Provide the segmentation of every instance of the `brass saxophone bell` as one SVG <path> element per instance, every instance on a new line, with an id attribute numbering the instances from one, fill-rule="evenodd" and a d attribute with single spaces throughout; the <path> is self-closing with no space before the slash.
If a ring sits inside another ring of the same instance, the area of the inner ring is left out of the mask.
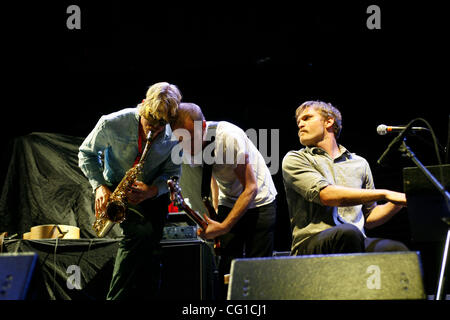
<path id="1" fill-rule="evenodd" d="M 124 221 L 125 220 L 127 207 L 124 203 L 114 201 L 107 204 L 106 213 L 107 218 L 111 221 L 115 223 L 120 223 Z"/>

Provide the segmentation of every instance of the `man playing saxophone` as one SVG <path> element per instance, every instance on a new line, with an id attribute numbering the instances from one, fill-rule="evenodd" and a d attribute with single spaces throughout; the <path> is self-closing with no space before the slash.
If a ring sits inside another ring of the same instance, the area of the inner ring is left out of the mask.
<path id="1" fill-rule="evenodd" d="M 79 149 L 79 166 L 89 181 L 95 194 L 95 212 L 97 216 L 106 210 L 109 198 L 118 185 L 128 185 L 125 190 L 127 206 L 126 218 L 120 225 L 124 237 L 120 242 L 107 299 L 155 299 L 158 293 L 160 278 L 160 241 L 168 206 L 167 187 L 166 182 L 172 175 L 180 175 L 180 166 L 173 163 L 171 159 L 171 152 L 177 141 L 171 141 L 172 132 L 168 124 L 176 115 L 182 95 L 176 86 L 165 82 L 159 82 L 149 88 L 143 101 L 134 108 L 127 108 L 101 117 L 97 124 L 81 145 Z M 133 180 L 131 185 L 120 183 L 129 169 L 140 163 L 143 164 L 141 177 Z M 151 139 L 145 162 L 140 161 L 147 142 L 147 138 Z"/>

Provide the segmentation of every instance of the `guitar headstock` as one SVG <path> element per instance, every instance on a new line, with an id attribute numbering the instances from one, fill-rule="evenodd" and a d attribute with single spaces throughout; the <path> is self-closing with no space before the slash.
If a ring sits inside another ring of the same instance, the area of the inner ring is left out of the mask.
<path id="1" fill-rule="evenodd" d="M 167 180 L 168 190 L 169 188 L 170 199 L 174 204 L 174 205 L 178 207 L 182 207 L 184 202 L 184 200 L 181 194 L 181 188 L 179 185 L 179 178 L 176 176 L 174 176 Z"/>

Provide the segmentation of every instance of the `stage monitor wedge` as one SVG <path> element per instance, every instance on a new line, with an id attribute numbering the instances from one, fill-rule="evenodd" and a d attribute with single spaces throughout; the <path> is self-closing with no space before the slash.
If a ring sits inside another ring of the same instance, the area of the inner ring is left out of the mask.
<path id="1" fill-rule="evenodd" d="M 35 267 L 38 255 L 35 253 L 2 253 L 0 256 L 0 300 L 25 300 Z"/>
<path id="2" fill-rule="evenodd" d="M 321 255 L 243 259 L 236 259 L 232 261 L 230 283 L 228 289 L 227 300 L 362 300 L 425 299 L 419 252 L 390 252 L 388 253 L 372 253 Z"/>

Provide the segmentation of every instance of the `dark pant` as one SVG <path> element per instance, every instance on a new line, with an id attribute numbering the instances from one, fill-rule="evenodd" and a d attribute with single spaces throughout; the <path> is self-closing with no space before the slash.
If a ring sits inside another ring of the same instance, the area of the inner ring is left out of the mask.
<path id="1" fill-rule="evenodd" d="M 120 241 L 109 291 L 107 297 L 108 300 L 145 299 L 156 299 L 160 288 L 161 270 L 161 250 L 160 241 L 167 211 L 168 199 L 167 195 L 163 195 L 155 199 L 143 201 L 139 206 L 132 208 L 140 212 L 139 214 L 131 210 L 127 210 L 127 217 L 125 221 L 120 224 L 123 231 L 124 238 Z"/>
<path id="2" fill-rule="evenodd" d="M 223 275 L 230 273 L 231 261 L 236 258 L 243 258 L 272 256 L 273 251 L 274 233 L 276 218 L 276 199 L 269 204 L 259 207 L 247 210 L 241 218 L 233 227 L 228 234 L 219 237 L 220 243 L 219 279 L 223 279 Z M 219 205 L 217 218 L 220 223 L 226 218 L 231 208 Z M 219 285 L 224 282 L 222 280 Z"/>
<path id="3" fill-rule="evenodd" d="M 375 238 L 365 238 L 358 228 L 350 224 L 342 224 L 320 232 L 303 241 L 291 254 L 296 255 L 326 254 L 343 253 L 379 252 L 396 251 L 408 251 L 408 248 L 402 242 L 387 239 Z"/>

